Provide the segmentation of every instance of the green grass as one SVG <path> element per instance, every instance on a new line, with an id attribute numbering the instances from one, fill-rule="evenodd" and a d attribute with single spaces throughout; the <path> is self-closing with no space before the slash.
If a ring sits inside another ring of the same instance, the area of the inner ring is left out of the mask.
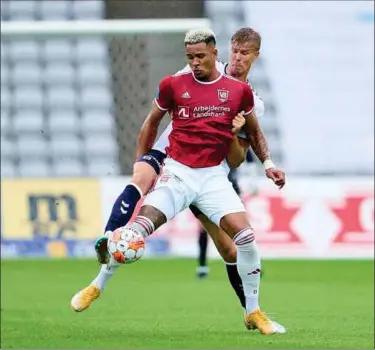
<path id="1" fill-rule="evenodd" d="M 258 332 L 249 332 L 243 327 L 242 310 L 227 281 L 224 266 L 220 261 L 211 262 L 211 274 L 207 280 L 197 280 L 195 276 L 195 262 L 191 260 L 144 260 L 130 266 L 123 266 L 102 295 L 85 313 L 74 313 L 70 308 L 70 299 L 75 292 L 86 285 L 96 273 L 98 267 L 93 260 L 39 261 L 2 261 L 1 290 L 1 321 L 2 348 L 198 348 L 374 348 L 374 288 L 373 261 L 265 261 L 263 265 L 265 272 L 261 287 L 261 304 L 264 310 L 275 315 L 276 320 L 283 324 L 289 332 L 284 335 L 261 336 Z"/>

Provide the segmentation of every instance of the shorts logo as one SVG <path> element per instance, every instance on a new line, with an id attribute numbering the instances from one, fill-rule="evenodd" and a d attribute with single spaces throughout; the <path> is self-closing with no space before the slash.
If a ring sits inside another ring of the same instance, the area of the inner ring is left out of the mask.
<path id="1" fill-rule="evenodd" d="M 185 119 L 189 118 L 189 107 L 187 106 L 178 106 L 178 117 L 181 118 Z"/>
<path id="2" fill-rule="evenodd" d="M 162 175 L 159 180 L 160 183 L 165 183 L 169 181 L 169 179 L 173 176 L 171 175 Z"/>
<path id="3" fill-rule="evenodd" d="M 218 97 L 218 99 L 222 102 L 226 102 L 228 99 L 229 95 L 229 91 L 224 89 L 217 89 Z"/>

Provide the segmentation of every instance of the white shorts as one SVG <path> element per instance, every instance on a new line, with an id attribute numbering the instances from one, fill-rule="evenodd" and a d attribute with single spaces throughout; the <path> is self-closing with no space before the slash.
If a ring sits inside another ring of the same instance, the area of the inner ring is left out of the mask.
<path id="1" fill-rule="evenodd" d="M 240 198 L 234 190 L 232 185 L 228 179 L 226 170 L 221 164 L 215 167 L 203 168 L 191 168 L 180 163 L 170 158 L 167 158 L 161 175 L 157 180 L 153 190 L 148 194 L 142 205 L 149 205 L 158 209 L 170 220 L 179 213 L 193 204 L 209 218 L 214 223 L 219 227 L 221 218 L 229 214 L 239 212 L 246 212 L 243 204 Z"/>

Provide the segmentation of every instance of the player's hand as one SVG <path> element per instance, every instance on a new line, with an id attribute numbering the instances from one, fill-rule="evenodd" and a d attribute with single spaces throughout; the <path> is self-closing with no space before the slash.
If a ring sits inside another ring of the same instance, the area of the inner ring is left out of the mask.
<path id="1" fill-rule="evenodd" d="M 235 135 L 237 135 L 241 130 L 244 125 L 245 125 L 246 121 L 246 120 L 243 115 L 243 112 L 240 113 L 239 112 L 233 120 L 232 123 L 233 128 L 232 129 L 232 133 Z"/>
<path id="2" fill-rule="evenodd" d="M 285 173 L 281 170 L 274 168 L 270 168 L 265 171 L 267 177 L 270 179 L 281 189 L 284 187 L 286 181 L 285 178 Z"/>

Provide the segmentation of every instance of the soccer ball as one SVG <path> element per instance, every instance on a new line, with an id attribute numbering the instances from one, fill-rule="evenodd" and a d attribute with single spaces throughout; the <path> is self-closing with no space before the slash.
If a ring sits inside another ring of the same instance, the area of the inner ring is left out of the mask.
<path id="1" fill-rule="evenodd" d="M 110 233 L 108 240 L 108 251 L 112 256 L 114 260 L 121 264 L 128 264 L 133 263 L 140 259 L 143 256 L 145 248 L 145 242 L 144 237 L 136 232 L 125 227 L 121 227 Z"/>

